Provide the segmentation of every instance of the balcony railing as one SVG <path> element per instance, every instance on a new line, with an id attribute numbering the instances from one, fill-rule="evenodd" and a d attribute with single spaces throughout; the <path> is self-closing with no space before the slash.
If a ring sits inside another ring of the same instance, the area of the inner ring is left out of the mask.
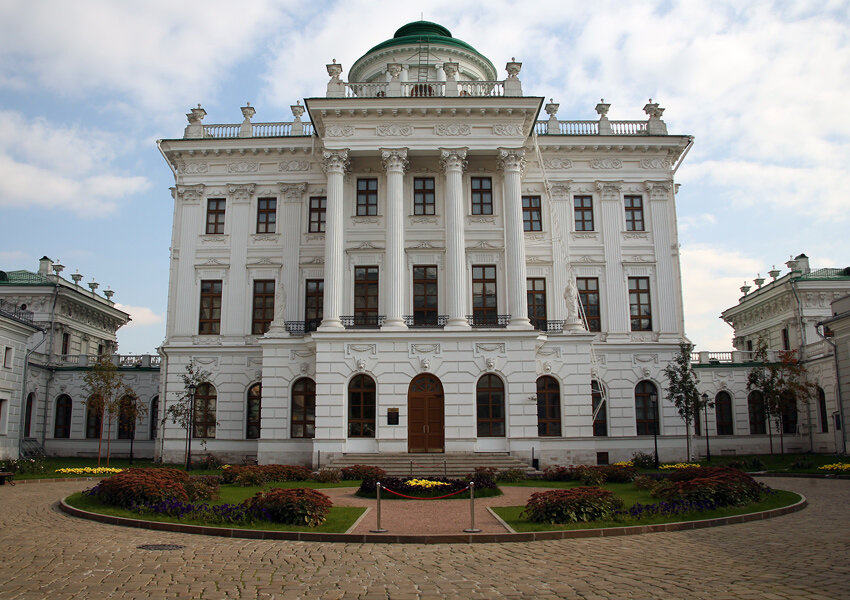
<path id="1" fill-rule="evenodd" d="M 565 320 L 563 320 L 530 319 L 534 329 L 544 332 L 562 332 Z"/>
<path id="2" fill-rule="evenodd" d="M 506 95 L 504 81 L 430 81 L 428 82 L 341 82 L 344 86 L 344 97 L 349 98 L 413 97 L 501 97 Z"/>
<path id="3" fill-rule="evenodd" d="M 380 328 L 383 324 L 385 319 L 385 315 L 353 315 L 349 316 L 340 316 L 340 319 L 344 328 L 349 329 L 375 329 Z"/>
<path id="4" fill-rule="evenodd" d="M 691 363 L 699 365 L 712 365 L 731 364 L 756 363 L 756 352 L 752 351 L 737 351 L 715 352 L 702 351 L 691 353 Z M 779 351 L 771 350 L 767 350 L 767 362 L 779 362 Z"/>
<path id="5" fill-rule="evenodd" d="M 286 321 L 285 324 L 287 331 L 294 336 L 300 337 L 317 330 L 320 325 L 321 325 L 322 319 L 311 319 L 303 321 Z"/>
<path id="6" fill-rule="evenodd" d="M 158 355 L 110 355 L 111 362 L 118 368 L 160 368 L 161 364 L 161 357 Z M 97 362 L 100 356 L 96 354 L 61 354 L 49 357 L 52 364 L 61 367 L 91 367 Z M 34 357 L 44 362 L 48 362 L 48 355 L 34 352 Z"/>
<path id="7" fill-rule="evenodd" d="M 424 316 L 406 315 L 403 318 L 406 326 L 410 328 L 443 328 L 448 320 L 448 315 L 438 315 L 437 314 Z"/>
<path id="8" fill-rule="evenodd" d="M 309 136 L 314 133 L 312 123 L 292 122 L 271 122 L 267 123 L 251 123 L 251 137 L 263 138 L 263 137 Z M 218 139 L 243 137 L 241 133 L 242 124 L 211 124 L 207 125 L 203 125 L 204 133 L 204 137 Z M 300 125 L 300 132 L 298 125 Z"/>
<path id="9" fill-rule="evenodd" d="M 34 325 L 34 315 L 32 311 L 26 310 L 18 307 L 15 304 L 0 300 L 0 313 L 31 325 Z"/>
<path id="10" fill-rule="evenodd" d="M 474 328 L 503 328 L 507 326 L 511 319 L 511 315 L 480 314 L 466 315 L 466 317 L 469 325 Z"/>
<path id="11" fill-rule="evenodd" d="M 541 135 L 553 134 L 560 135 L 600 135 L 599 121 L 589 121 L 561 120 L 556 122 L 558 126 L 557 131 L 552 131 L 549 125 L 549 121 L 537 121 L 535 126 L 536 134 Z M 648 135 L 648 126 L 647 121 L 609 121 L 610 127 L 610 132 L 605 135 Z"/>

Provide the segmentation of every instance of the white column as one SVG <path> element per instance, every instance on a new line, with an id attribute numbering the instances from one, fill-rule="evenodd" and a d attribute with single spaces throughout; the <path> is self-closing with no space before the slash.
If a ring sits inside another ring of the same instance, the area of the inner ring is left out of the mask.
<path id="1" fill-rule="evenodd" d="M 467 285 L 466 278 L 466 266 L 464 232 L 465 216 L 462 174 L 465 167 L 467 148 L 441 149 L 441 166 L 445 169 L 446 177 L 446 289 L 445 293 L 448 318 L 445 329 L 449 330 L 470 329 L 465 313 L 467 305 L 466 298 Z"/>
<path id="2" fill-rule="evenodd" d="M 401 149 L 381 149 L 382 162 L 387 174 L 387 191 L 386 222 L 387 228 L 386 269 L 383 275 L 383 285 L 386 301 L 386 318 L 382 329 L 406 329 L 403 317 L 404 290 L 406 285 L 404 251 L 404 222 L 403 177 L 407 162 L 407 148 Z"/>
<path id="3" fill-rule="evenodd" d="M 602 297 L 606 304 L 602 305 L 602 310 L 607 311 L 608 321 L 608 341 L 629 341 L 630 321 L 626 278 L 622 260 L 621 234 L 624 224 L 624 206 L 621 195 L 622 182 L 598 182 L 596 187 L 600 192 L 602 220 L 602 231 L 605 260 L 606 288 L 608 293 Z"/>
<path id="4" fill-rule="evenodd" d="M 343 329 L 340 317 L 344 277 L 344 227 L 343 204 L 343 177 L 348 164 L 348 149 L 336 151 L 325 151 L 323 155 L 324 161 L 323 166 L 327 175 L 327 191 L 324 280 L 323 319 L 320 330 Z"/>
<path id="5" fill-rule="evenodd" d="M 499 148 L 499 165 L 504 174 L 504 191 L 505 253 L 508 307 L 511 318 L 508 329 L 532 329 L 527 310 L 527 299 L 525 249 L 521 195 L 521 172 L 524 166 L 524 150 Z"/>

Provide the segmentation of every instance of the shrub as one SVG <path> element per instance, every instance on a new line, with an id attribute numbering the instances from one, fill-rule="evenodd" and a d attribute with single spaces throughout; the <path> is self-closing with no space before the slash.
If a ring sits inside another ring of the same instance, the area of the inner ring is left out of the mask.
<path id="1" fill-rule="evenodd" d="M 297 488 L 291 489 L 276 488 L 259 492 L 245 503 L 255 514 L 273 522 L 314 527 L 323 524 L 332 505 L 330 498 L 317 490 L 306 488 Z"/>
<path id="2" fill-rule="evenodd" d="M 183 484 L 189 479 L 186 474 L 175 469 L 159 468 L 131 468 L 105 479 L 89 491 L 89 494 L 96 496 L 101 502 L 108 505 L 129 508 L 136 504 L 159 502 L 170 499 L 185 501 L 190 500 Z M 181 474 L 183 478 L 179 477 L 175 473 Z"/>
<path id="3" fill-rule="evenodd" d="M 631 465 L 606 465 L 602 466 L 589 467 L 603 474 L 605 482 L 620 483 L 627 483 L 633 481 L 638 471 Z"/>
<path id="4" fill-rule="evenodd" d="M 532 494 L 523 513 L 530 520 L 536 522 L 561 523 L 585 522 L 613 518 L 616 511 L 622 508 L 623 502 L 611 492 L 597 487 L 577 487 L 572 489 L 554 490 Z"/>
<path id="5" fill-rule="evenodd" d="M 658 481 L 646 475 L 637 475 L 633 480 L 633 484 L 637 489 L 646 490 L 652 490 Z"/>
<path id="6" fill-rule="evenodd" d="M 797 459 L 790 464 L 792 469 L 809 469 L 813 467 L 813 463 L 811 461 L 804 459 Z"/>
<path id="7" fill-rule="evenodd" d="M 519 468 L 509 469 L 501 471 L 497 474 L 497 480 L 503 482 L 515 482 L 522 481 L 526 479 L 526 471 Z"/>
<path id="8" fill-rule="evenodd" d="M 376 466 L 362 465 L 359 464 L 341 468 L 341 476 L 343 480 L 364 480 L 371 479 L 376 480 L 383 479 L 386 475 L 386 471 L 381 468 Z"/>
<path id="9" fill-rule="evenodd" d="M 206 475 L 190 477 L 184 484 L 185 490 L 190 501 L 205 501 L 214 500 L 219 497 L 220 485 L 220 479 L 218 476 Z"/>
<path id="10" fill-rule="evenodd" d="M 697 469 L 683 469 L 671 475 L 668 482 L 660 484 L 653 490 L 653 495 L 667 501 L 712 501 L 718 506 L 725 506 L 745 504 L 756 501 L 770 491 L 766 486 L 757 482 L 750 476 L 740 471 L 723 467 L 712 467 Z M 681 479 L 674 476 L 682 475 L 684 471 L 693 471 Z"/>
<path id="11" fill-rule="evenodd" d="M 20 474 L 43 473 L 46 469 L 43 458 L 40 457 L 36 458 L 30 458 L 8 459 L 4 461 L 0 461 L 0 470 Z"/>
<path id="12" fill-rule="evenodd" d="M 635 467 L 643 469 L 649 469 L 654 468 L 655 462 L 654 455 L 652 454 L 640 451 L 636 451 L 632 456 L 631 461 Z"/>
<path id="13" fill-rule="evenodd" d="M 242 486 L 261 486 L 267 483 L 282 481 L 302 481 L 310 479 L 313 475 L 311 471 L 305 467 L 296 465 L 250 465 L 246 466 L 232 466 L 222 472 L 225 483 L 232 483 Z"/>
<path id="14" fill-rule="evenodd" d="M 474 483 L 477 489 L 486 488 L 491 488 L 496 487 L 495 481 L 498 473 L 497 469 L 493 467 L 476 467 L 473 473 L 467 476 L 467 480 L 472 483 Z"/>
<path id="15" fill-rule="evenodd" d="M 546 468 L 544 471 L 544 479 L 551 481 L 571 481 L 576 479 L 575 474 L 572 467 L 554 465 Z"/>
<path id="16" fill-rule="evenodd" d="M 755 471 L 766 470 L 766 464 L 758 458 L 754 457 L 748 461 L 746 466 L 751 470 Z"/>
<path id="17" fill-rule="evenodd" d="M 207 454 L 202 457 L 197 463 L 194 463 L 198 468 L 211 470 L 215 469 L 219 469 L 223 463 L 219 458 L 212 454 Z"/>
<path id="18" fill-rule="evenodd" d="M 341 474 L 338 469 L 324 468 L 318 471 L 315 476 L 315 480 L 319 482 L 326 483 L 338 483 L 341 479 Z"/>
<path id="19" fill-rule="evenodd" d="M 585 466 L 579 466 L 574 469 L 576 475 L 576 479 L 584 486 L 598 486 L 605 482 L 606 478 L 605 474 L 601 471 L 593 467 Z"/>

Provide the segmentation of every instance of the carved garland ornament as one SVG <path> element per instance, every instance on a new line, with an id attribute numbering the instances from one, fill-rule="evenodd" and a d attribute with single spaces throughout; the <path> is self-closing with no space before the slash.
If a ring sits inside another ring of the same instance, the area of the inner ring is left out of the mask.
<path id="1" fill-rule="evenodd" d="M 623 165 L 622 161 L 619 159 L 605 158 L 607 159 L 594 159 L 590 161 L 591 168 L 596 169 L 621 169 Z"/>
<path id="2" fill-rule="evenodd" d="M 376 127 L 376 135 L 381 137 L 386 136 L 409 136 L 413 135 L 414 129 L 411 124 L 381 124 Z"/>
<path id="3" fill-rule="evenodd" d="M 442 136 L 467 136 L 471 134 L 471 129 L 470 125 L 466 124 L 440 123 L 435 125 L 435 135 Z"/>

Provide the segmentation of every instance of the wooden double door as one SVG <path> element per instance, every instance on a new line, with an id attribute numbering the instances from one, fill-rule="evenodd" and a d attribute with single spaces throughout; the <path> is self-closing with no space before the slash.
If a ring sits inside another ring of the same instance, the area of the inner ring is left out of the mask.
<path id="1" fill-rule="evenodd" d="M 444 427 L 444 397 L 442 385 L 434 375 L 424 374 L 418 376 L 411 381 L 408 394 L 408 452 L 413 453 L 444 453 L 445 432 Z"/>

